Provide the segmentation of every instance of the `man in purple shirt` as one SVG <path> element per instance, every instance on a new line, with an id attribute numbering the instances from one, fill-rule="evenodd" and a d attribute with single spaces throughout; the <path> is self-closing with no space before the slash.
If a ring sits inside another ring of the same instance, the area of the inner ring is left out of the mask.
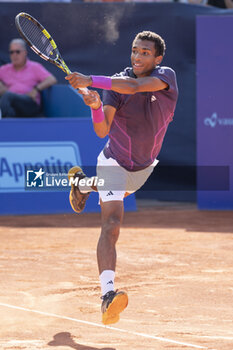
<path id="1" fill-rule="evenodd" d="M 102 138 L 108 135 L 109 139 L 103 150 L 98 157 L 97 170 L 98 179 L 104 178 L 104 188 L 78 184 L 71 186 L 70 201 L 72 208 L 77 212 L 81 212 L 91 191 L 95 190 L 99 191 L 102 220 L 102 227 L 97 249 L 97 255 L 102 294 L 102 320 L 104 324 L 116 323 L 119 319 L 119 314 L 127 305 L 129 296 L 123 291 L 114 291 L 114 282 L 116 262 L 116 243 L 119 236 L 121 222 L 123 217 L 123 201 L 124 197 L 140 188 L 145 182 L 152 172 L 154 167 L 158 162 L 157 157 L 161 148 L 168 125 L 172 120 L 178 96 L 178 92 L 175 73 L 171 68 L 160 65 L 165 52 L 165 42 L 160 36 L 153 32 L 145 31 L 138 34 L 133 41 L 131 57 L 132 68 L 127 68 L 122 72 L 111 77 L 97 76 L 85 76 L 79 73 L 72 73 L 66 78 L 74 88 L 91 87 L 104 89 L 103 96 L 103 106 L 99 94 L 95 91 L 90 91 L 88 95 L 84 95 L 84 102 L 91 107 L 94 129 L 97 135 Z M 81 168 L 75 167 L 69 170 L 69 178 L 87 179 Z"/>
<path id="2" fill-rule="evenodd" d="M 57 82 L 56 78 L 50 73 L 39 63 L 31 61 L 27 58 L 27 52 L 25 42 L 21 39 L 14 39 L 10 42 L 9 49 L 11 63 L 0 66 L 0 110 L 3 117 L 35 117 L 40 111 L 40 91 L 44 90 Z"/>

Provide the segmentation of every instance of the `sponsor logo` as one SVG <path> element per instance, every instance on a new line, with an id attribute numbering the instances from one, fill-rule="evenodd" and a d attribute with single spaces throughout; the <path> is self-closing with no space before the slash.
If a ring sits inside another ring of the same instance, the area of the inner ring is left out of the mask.
<path id="1" fill-rule="evenodd" d="M 161 68 L 157 71 L 161 74 L 164 74 L 165 72 L 164 68 Z"/>
<path id="2" fill-rule="evenodd" d="M 217 126 L 233 126 L 233 118 L 219 118 L 217 114 L 218 113 L 214 113 L 209 117 L 204 119 L 204 125 L 209 126 L 212 128 L 215 128 Z"/>
<path id="3" fill-rule="evenodd" d="M 113 284 L 113 281 L 111 280 L 106 284 Z"/>
<path id="4" fill-rule="evenodd" d="M 153 102 L 157 100 L 157 99 L 153 94 L 151 97 L 151 102 Z"/>
<path id="5" fill-rule="evenodd" d="M 106 196 L 114 195 L 112 191 L 109 191 Z"/>

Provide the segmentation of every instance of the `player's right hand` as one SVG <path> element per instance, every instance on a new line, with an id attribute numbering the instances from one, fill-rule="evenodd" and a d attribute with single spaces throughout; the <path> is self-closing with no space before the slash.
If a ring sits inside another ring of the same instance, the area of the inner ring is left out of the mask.
<path id="1" fill-rule="evenodd" d="M 68 80 L 72 87 L 76 89 L 81 88 L 85 88 L 92 85 L 92 80 L 90 76 L 84 75 L 80 73 L 76 72 L 73 72 L 66 76 L 65 79 Z"/>
<path id="2" fill-rule="evenodd" d="M 86 105 L 90 106 L 93 109 L 97 109 L 101 106 L 101 102 L 102 103 L 99 95 L 97 91 L 91 90 L 90 89 L 88 94 L 82 94 L 82 91 L 78 91 L 83 95 L 83 99 Z"/>

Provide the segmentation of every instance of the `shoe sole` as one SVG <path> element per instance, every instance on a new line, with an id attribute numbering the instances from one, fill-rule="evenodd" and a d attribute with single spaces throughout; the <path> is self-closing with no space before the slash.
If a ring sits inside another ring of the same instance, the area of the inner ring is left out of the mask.
<path id="1" fill-rule="evenodd" d="M 102 316 L 102 323 L 106 325 L 115 323 L 119 321 L 119 314 L 127 307 L 128 303 L 128 297 L 126 293 L 122 292 L 115 296 L 113 300 L 109 305 L 107 309 L 103 315 Z"/>
<path id="2" fill-rule="evenodd" d="M 71 168 L 68 173 L 68 176 L 69 182 L 71 178 L 73 178 L 76 173 L 81 171 L 82 173 L 82 169 L 80 167 L 76 166 L 75 166 Z M 76 213 L 80 213 L 81 211 L 76 210 L 72 203 L 73 199 L 74 186 L 75 185 L 71 184 L 71 188 L 69 197 L 69 201 L 72 208 Z"/>

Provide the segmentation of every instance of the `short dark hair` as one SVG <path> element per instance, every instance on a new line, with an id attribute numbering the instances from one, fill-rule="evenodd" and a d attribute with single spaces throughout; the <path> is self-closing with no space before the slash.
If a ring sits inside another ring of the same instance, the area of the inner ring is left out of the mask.
<path id="1" fill-rule="evenodd" d="M 156 53 L 157 56 L 164 56 L 166 48 L 166 45 L 164 39 L 159 35 L 151 31 L 144 31 L 137 34 L 133 42 L 133 44 L 136 40 L 140 39 L 141 40 L 146 40 L 154 42 Z"/>

